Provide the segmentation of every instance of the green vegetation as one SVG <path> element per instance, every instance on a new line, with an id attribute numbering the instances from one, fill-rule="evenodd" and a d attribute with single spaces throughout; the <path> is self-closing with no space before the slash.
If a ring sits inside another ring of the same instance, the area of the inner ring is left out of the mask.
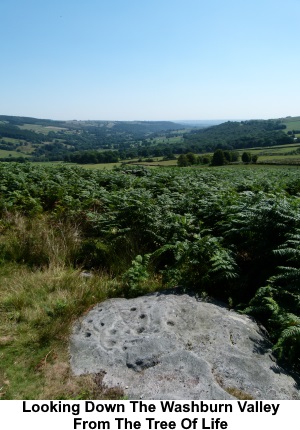
<path id="1" fill-rule="evenodd" d="M 22 154 L 22 156 L 19 154 L 21 153 L 13 150 L 8 150 L 0 149 L 0 159 L 4 160 L 4 159 L 9 161 L 9 158 L 15 159 L 16 158 L 22 157 L 23 158 L 28 158 L 28 155 L 26 154 Z"/>
<path id="2" fill-rule="evenodd" d="M 243 163 L 247 164 L 250 163 L 257 163 L 258 157 L 258 155 L 256 154 L 252 154 L 252 153 L 248 151 L 249 152 L 243 152 L 242 157 L 241 156 Z"/>
<path id="3" fill-rule="evenodd" d="M 194 154 L 190 152 L 186 154 L 181 154 L 178 158 L 177 163 L 179 167 L 183 167 L 199 164 L 199 158 Z"/>
<path id="4" fill-rule="evenodd" d="M 253 315 L 267 327 L 278 358 L 299 372 L 300 334 L 300 304 L 299 275 L 300 229 L 299 212 L 300 181 L 297 167 L 264 167 L 263 164 L 300 164 L 300 145 L 297 141 L 300 122 L 298 118 L 262 121 L 229 122 L 204 129 L 182 129 L 182 125 L 166 122 L 53 121 L 28 118 L 0 116 L 0 328 L 1 332 L 0 395 L 2 399 L 25 398 L 120 398 L 123 394 L 118 390 L 109 390 L 103 385 L 101 375 L 75 378 L 70 371 L 68 363 L 68 338 L 73 321 L 99 301 L 118 296 L 130 297 L 159 289 L 179 285 L 200 295 L 216 297 L 238 310 Z"/>
<path id="5" fill-rule="evenodd" d="M 299 143 L 296 143 L 288 145 L 280 145 L 272 147 L 256 148 L 250 148 L 246 150 L 251 154 L 252 157 L 256 155 L 258 158 L 257 162 L 264 164 L 274 164 L 291 165 L 300 163 L 300 147 Z M 242 156 L 243 151 L 238 151 Z"/>
<path id="6" fill-rule="evenodd" d="M 226 164 L 226 159 L 223 150 L 219 149 L 214 152 L 212 160 L 212 165 L 215 166 L 221 166 L 225 164 Z"/>
<path id="7" fill-rule="evenodd" d="M 151 155 L 166 156 L 172 153 L 167 147 L 183 140 L 182 136 L 187 129 L 182 130 L 182 125 L 167 121 L 134 121 L 130 122 L 114 121 L 54 121 L 42 119 L 4 116 L 0 116 L 0 149 L 11 151 L 17 151 L 22 155 L 30 153 L 32 161 L 61 161 L 74 162 L 82 164 L 89 163 L 110 163 L 129 158 L 140 156 L 146 157 Z"/>
<path id="8" fill-rule="evenodd" d="M 292 143 L 294 141 L 292 137 L 285 133 L 286 125 L 279 120 L 250 120 L 252 121 L 233 122 L 229 121 L 216 126 L 200 130 L 193 130 L 184 135 L 185 142 L 193 152 L 211 152 L 217 149 L 230 150 L 257 147 L 273 146 Z"/>
<path id="9" fill-rule="evenodd" d="M 76 378 L 71 374 L 68 363 L 68 353 L 67 346 L 70 323 L 98 300 L 100 301 L 114 294 L 114 285 L 102 274 L 89 279 L 81 278 L 79 272 L 73 269 L 56 266 L 45 267 L 41 269 L 32 269 L 20 264 L 5 264 L 0 269 L 1 309 L 1 334 L 0 338 L 1 352 L 0 378 L 1 384 L 0 395 L 2 399 L 77 398 L 88 398 L 100 395 L 100 399 L 113 394 L 106 393 L 105 387 L 99 387 L 92 377 Z M 44 229 L 42 237 L 36 237 L 39 241 L 47 239 L 47 230 Z"/>
<path id="10" fill-rule="evenodd" d="M 219 149 L 223 150 L 226 158 L 227 152 L 233 153 L 237 149 L 250 152 L 250 148 L 259 148 L 285 146 L 296 144 L 300 137 L 299 117 L 274 120 L 257 120 L 237 122 L 230 121 L 218 125 L 199 128 L 185 126 L 171 122 L 159 122 L 135 121 L 131 122 L 113 121 L 55 121 L 31 118 L 0 116 L 0 151 L 9 151 L 5 154 L 0 152 L 0 161 L 24 161 L 21 157 L 29 157 L 31 161 L 62 161 L 81 164 L 108 164 L 139 159 L 145 161 L 162 157 L 166 161 L 182 155 L 195 154 L 202 156 L 206 153 L 212 153 Z M 200 163 L 188 160 L 180 158 L 179 166 L 188 166 Z M 294 153 L 289 159 L 285 158 L 284 163 L 292 163 L 297 162 L 299 153 Z M 227 159 L 225 164 L 236 160 Z M 272 162 L 280 162 L 273 158 Z"/>
<path id="11" fill-rule="evenodd" d="M 69 371 L 67 355 L 68 336 L 72 322 L 96 303 L 109 297 L 121 296 L 130 297 L 157 289 L 178 286 L 222 300 L 238 310 L 252 314 L 266 326 L 274 343 L 274 351 L 282 361 L 299 370 L 300 327 L 299 286 L 300 218 L 300 184 L 298 167 L 265 167 L 251 164 L 247 165 L 198 168 L 147 169 L 142 166 L 123 166 L 115 170 L 84 169 L 60 164 L 53 166 L 39 166 L 28 163 L 1 163 L 0 168 L 0 208 L 1 212 L 0 233 L 0 326 L 1 360 L 0 365 L 1 393 L 2 399 L 23 398 L 102 398 L 123 395 L 106 390 L 100 380 L 90 377 L 74 378 Z M 90 271 L 93 276 L 85 276 L 84 271 Z"/>
<path id="12" fill-rule="evenodd" d="M 272 147 L 260 148 L 250 148 L 246 151 L 238 150 L 231 151 L 218 149 L 213 153 L 202 154 L 200 155 L 192 154 L 195 158 L 196 162 L 192 163 L 186 158 L 187 154 L 180 154 L 177 160 L 177 165 L 180 167 L 190 166 L 194 164 L 207 164 L 211 163 L 211 165 L 218 166 L 234 163 L 237 167 L 237 162 L 280 165 L 300 165 L 300 144 L 292 144 L 290 145 L 280 145 Z"/>
<path id="13" fill-rule="evenodd" d="M 289 132 L 292 132 L 296 137 L 300 137 L 300 117 L 288 117 L 280 120 L 286 126 L 286 130 L 285 130 L 289 135 Z"/>

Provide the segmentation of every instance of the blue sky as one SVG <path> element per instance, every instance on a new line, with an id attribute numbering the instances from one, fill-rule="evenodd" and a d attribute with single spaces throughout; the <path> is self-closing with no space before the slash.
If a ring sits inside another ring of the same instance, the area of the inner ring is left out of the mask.
<path id="1" fill-rule="evenodd" d="M 300 81 L 299 30 L 300 0 L 253 0 L 249 1 L 239 0 L 71 0 L 0 0 L 0 33 L 1 41 L 0 60 L 0 114 L 57 119 L 164 120 L 229 119 L 270 118 L 300 115 Z"/>

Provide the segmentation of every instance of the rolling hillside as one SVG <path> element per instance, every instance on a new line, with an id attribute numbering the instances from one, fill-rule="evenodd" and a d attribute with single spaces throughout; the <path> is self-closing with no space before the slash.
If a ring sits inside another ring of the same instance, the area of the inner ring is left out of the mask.
<path id="1" fill-rule="evenodd" d="M 0 116 L 0 160 L 5 161 L 24 161 L 26 157 L 32 161 L 66 161 L 80 163 L 113 163 L 127 159 L 154 157 L 163 157 L 171 160 L 175 155 L 189 152 L 200 153 L 212 152 L 218 148 L 231 150 L 236 149 L 260 148 L 297 143 L 300 138 L 300 117 L 291 117 L 269 120 L 229 121 L 204 128 L 187 126 L 178 123 L 167 121 L 74 121 L 59 121 L 22 117 Z"/>
<path id="2" fill-rule="evenodd" d="M 50 160 L 63 160 L 66 153 L 77 151 L 96 150 L 121 150 L 136 146 L 149 137 L 155 137 L 166 134 L 168 132 L 183 129 L 182 125 L 167 121 L 135 121 L 131 122 L 115 121 L 57 121 L 24 117 L 0 116 L 0 151 L 11 151 L 11 157 L 29 155 L 35 160 L 41 159 Z"/>
<path id="3" fill-rule="evenodd" d="M 280 120 L 251 120 L 247 121 L 235 122 L 229 121 L 219 125 L 201 130 L 193 130 L 184 136 L 186 144 L 193 150 L 198 150 L 199 152 L 212 151 L 218 148 L 227 149 L 239 149 L 257 147 L 274 146 L 279 145 L 290 144 L 294 142 L 292 134 L 287 134 L 287 124 Z"/>

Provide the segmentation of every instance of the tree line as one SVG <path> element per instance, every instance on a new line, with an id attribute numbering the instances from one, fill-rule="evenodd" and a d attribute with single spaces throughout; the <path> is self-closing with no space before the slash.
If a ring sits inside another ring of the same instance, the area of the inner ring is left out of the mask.
<path id="1" fill-rule="evenodd" d="M 179 155 L 177 162 L 178 167 L 185 167 L 200 164 L 209 164 L 213 166 L 222 166 L 227 164 L 239 162 L 240 158 L 240 155 L 238 151 L 232 151 L 217 149 L 213 154 L 213 156 L 205 155 L 197 155 L 191 152 L 184 154 Z M 258 159 L 258 156 L 246 151 L 242 153 L 241 159 L 244 164 L 252 163 L 256 163 Z"/>

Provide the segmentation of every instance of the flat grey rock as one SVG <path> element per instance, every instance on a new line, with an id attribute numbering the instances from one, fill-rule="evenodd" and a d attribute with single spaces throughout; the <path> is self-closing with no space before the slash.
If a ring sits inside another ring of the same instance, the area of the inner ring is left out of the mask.
<path id="1" fill-rule="evenodd" d="M 99 304 L 75 324 L 70 341 L 70 359 L 73 372 L 77 375 L 91 373 L 105 373 L 103 382 L 109 387 L 120 386 L 129 399 L 204 399 L 214 400 L 233 399 L 245 395 L 249 398 L 260 399 L 300 399 L 296 381 L 277 364 L 271 352 L 271 346 L 263 331 L 251 318 L 236 313 L 218 305 L 200 301 L 188 295 L 181 295 L 157 293 L 133 299 L 111 299 Z"/>

